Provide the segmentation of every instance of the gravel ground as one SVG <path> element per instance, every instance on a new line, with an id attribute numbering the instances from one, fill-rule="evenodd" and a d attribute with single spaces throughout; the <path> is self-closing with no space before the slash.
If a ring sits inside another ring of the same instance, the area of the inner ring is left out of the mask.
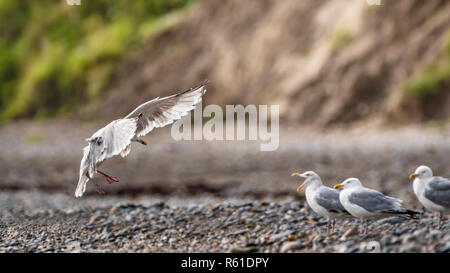
<path id="1" fill-rule="evenodd" d="M 121 179 L 119 183 L 108 185 L 99 176 L 95 179 L 104 186 L 107 195 L 98 195 L 89 183 L 87 193 L 80 200 L 73 197 L 78 175 L 83 140 L 104 123 L 53 122 L 21 122 L 0 126 L 0 252 L 243 252 L 247 251 L 268 252 L 300 251 L 305 252 L 351 252 L 366 251 L 364 245 L 372 241 L 378 241 L 383 252 L 450 252 L 449 222 L 436 231 L 437 219 L 426 212 L 421 220 L 388 219 L 372 224 L 368 235 L 359 235 L 356 229 L 361 225 L 357 220 L 348 220 L 337 225 L 336 233 L 325 237 L 326 221 L 318 217 L 305 206 L 303 193 L 295 192 L 301 181 L 289 175 L 295 171 L 315 170 L 322 178 L 325 184 L 331 186 L 349 177 L 359 177 L 364 185 L 405 201 L 404 206 L 410 209 L 422 210 L 414 194 L 408 176 L 418 165 L 425 164 L 432 167 L 436 175 L 450 177 L 450 128 L 405 128 L 380 131 L 361 128 L 349 131 L 337 130 L 322 132 L 301 128 L 283 126 L 280 131 L 280 148 L 273 152 L 259 152 L 259 142 L 195 141 L 174 141 L 170 136 L 170 129 L 157 130 L 146 138 L 149 146 L 133 145 L 131 155 L 124 159 L 118 157 L 108 160 L 101 169 Z"/>
<path id="2" fill-rule="evenodd" d="M 274 202 L 262 201 L 234 200 L 222 201 L 211 198 L 201 204 L 179 200 L 173 200 L 168 203 L 152 198 L 141 198 L 132 202 L 113 198 L 97 201 L 90 199 L 85 202 L 74 202 L 72 198 L 61 195 L 54 196 L 40 193 L 2 193 L 0 197 L 2 208 L 0 231 L 0 252 L 233 252 L 371 252 L 367 244 L 373 241 L 378 242 L 381 252 L 450 252 L 450 223 L 446 222 L 439 231 L 437 227 L 437 219 L 426 213 L 420 220 L 408 220 L 397 216 L 372 222 L 367 235 L 359 235 L 360 222 L 355 219 L 338 222 L 336 230 L 330 236 L 326 236 L 326 220 L 316 215 L 302 202 L 294 200 L 286 200 Z M 55 203 L 45 205 L 50 209 L 33 209 L 34 203 L 41 203 L 39 199 L 51 200 Z"/>

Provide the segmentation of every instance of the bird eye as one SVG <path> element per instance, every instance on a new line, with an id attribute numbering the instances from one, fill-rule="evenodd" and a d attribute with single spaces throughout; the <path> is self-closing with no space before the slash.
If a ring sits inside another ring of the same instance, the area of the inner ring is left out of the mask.
<path id="1" fill-rule="evenodd" d="M 98 138 L 96 144 L 97 142 L 98 147 L 99 146 L 103 143 L 103 139 L 102 138 Z"/>

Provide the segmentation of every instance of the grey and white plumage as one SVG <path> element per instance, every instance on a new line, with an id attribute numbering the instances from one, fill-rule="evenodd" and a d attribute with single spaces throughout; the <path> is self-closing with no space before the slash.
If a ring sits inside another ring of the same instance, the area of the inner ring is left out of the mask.
<path id="1" fill-rule="evenodd" d="M 427 166 L 422 165 L 417 168 L 414 173 L 410 174 L 410 179 L 415 178 L 413 182 L 413 189 L 415 194 L 419 200 L 422 205 L 427 209 L 433 212 L 439 212 L 440 215 L 438 225 L 440 228 L 441 221 L 445 213 L 450 213 L 450 181 L 445 178 L 437 176 L 433 176 L 432 170 Z"/>
<path id="2" fill-rule="evenodd" d="M 293 173 L 292 176 L 296 176 L 301 177 L 306 179 L 302 185 L 298 187 L 298 191 L 305 187 L 305 194 L 307 202 L 311 209 L 319 215 L 328 219 L 329 223 L 328 222 L 327 233 L 329 233 L 331 227 L 333 232 L 336 219 L 339 219 L 351 216 L 345 209 L 342 205 L 339 198 L 340 193 L 337 190 L 324 186 L 322 181 L 319 175 L 312 171 L 308 171 L 301 174 L 297 173 Z"/>
<path id="3" fill-rule="evenodd" d="M 130 153 L 131 146 L 131 142 L 134 141 L 146 144 L 140 137 L 144 136 L 155 128 L 160 128 L 170 124 L 188 114 L 190 110 L 194 109 L 196 104 L 202 101 L 202 97 L 206 90 L 204 84 L 200 86 L 174 95 L 161 98 L 158 97 L 139 106 L 124 118 L 115 120 L 97 131 L 90 137 L 85 140 L 89 143 L 83 150 L 83 156 L 80 166 L 80 174 L 75 196 L 80 198 L 85 191 L 87 182 L 93 178 L 99 166 L 107 159 L 120 154 L 123 158 Z M 112 178 L 104 174 L 107 177 Z"/>
<path id="4" fill-rule="evenodd" d="M 404 208 L 401 205 L 403 201 L 399 199 L 387 196 L 378 191 L 364 187 L 358 178 L 350 178 L 339 184 L 335 185 L 334 188 L 341 189 L 340 200 L 342 205 L 349 213 L 363 221 L 365 225 L 364 233 L 367 233 L 367 220 L 387 217 L 392 216 L 404 216 L 413 217 L 418 213 Z"/>

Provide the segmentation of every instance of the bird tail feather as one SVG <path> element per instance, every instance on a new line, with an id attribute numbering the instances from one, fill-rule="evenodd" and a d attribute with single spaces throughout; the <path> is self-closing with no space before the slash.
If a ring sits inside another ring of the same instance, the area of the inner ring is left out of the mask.
<path id="1" fill-rule="evenodd" d="M 421 214 L 422 213 L 406 209 L 401 209 L 403 210 L 392 210 L 384 211 L 387 213 L 396 215 L 410 218 L 415 219 L 419 219 Z"/>

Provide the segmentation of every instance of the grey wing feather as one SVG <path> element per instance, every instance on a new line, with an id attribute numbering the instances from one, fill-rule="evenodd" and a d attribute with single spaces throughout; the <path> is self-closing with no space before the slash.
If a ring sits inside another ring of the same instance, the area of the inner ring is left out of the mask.
<path id="1" fill-rule="evenodd" d="M 432 178 L 428 185 L 431 188 L 434 190 L 442 190 L 447 191 L 445 190 L 450 190 L 450 182 L 449 180 L 442 177 L 438 177 L 436 176 Z"/>
<path id="2" fill-rule="evenodd" d="M 326 187 L 322 187 L 317 195 L 316 195 L 315 199 L 318 204 L 326 209 L 330 212 L 339 213 L 344 213 L 349 214 L 344 208 L 341 203 L 339 199 L 339 192 L 336 190 L 331 189 Z"/>
<path id="3" fill-rule="evenodd" d="M 424 196 L 431 201 L 439 205 L 443 206 L 447 208 L 450 208 L 450 181 L 444 178 L 440 177 L 433 177 L 431 181 L 428 183 L 428 187 L 425 189 Z"/>
<path id="4" fill-rule="evenodd" d="M 162 98 L 156 98 L 141 105 L 131 112 L 125 119 L 134 118 L 138 119 L 136 131 L 136 136 L 144 136 L 155 128 L 163 127 L 188 114 L 190 110 L 194 109 L 197 103 L 201 102 L 203 94 L 206 92 L 204 84 L 200 86 L 178 94 Z"/>
<path id="5" fill-rule="evenodd" d="M 399 206 L 403 202 L 398 199 L 386 196 L 379 192 L 374 190 L 363 190 L 365 191 L 355 192 L 349 195 L 349 200 L 350 202 L 359 206 L 370 212 L 390 212 L 388 213 L 397 212 L 402 212 L 406 211 Z"/>

